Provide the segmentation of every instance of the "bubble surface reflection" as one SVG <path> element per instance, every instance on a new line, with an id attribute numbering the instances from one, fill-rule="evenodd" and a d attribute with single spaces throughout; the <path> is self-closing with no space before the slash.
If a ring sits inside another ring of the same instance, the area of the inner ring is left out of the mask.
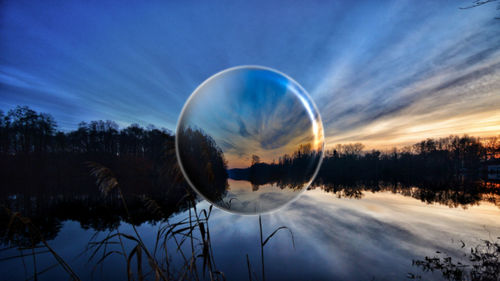
<path id="1" fill-rule="evenodd" d="M 306 91 L 296 82 L 289 77 L 277 71 L 267 68 L 255 66 L 244 66 L 225 70 L 214 75 L 201 84 L 193 93 L 185 104 L 177 125 L 176 140 L 176 152 L 182 172 L 194 190 L 204 198 L 218 207 L 231 212 L 247 214 L 257 214 L 273 211 L 296 199 L 311 183 L 321 163 L 324 143 L 323 128 L 319 112 Z"/>

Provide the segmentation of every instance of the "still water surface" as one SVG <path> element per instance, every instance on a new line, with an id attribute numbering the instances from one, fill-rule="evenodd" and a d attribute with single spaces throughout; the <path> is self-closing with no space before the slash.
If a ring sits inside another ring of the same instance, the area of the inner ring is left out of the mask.
<path id="1" fill-rule="evenodd" d="M 340 198 L 317 188 L 305 192 L 298 200 L 278 211 L 262 216 L 264 235 L 268 235 L 276 228 L 283 225 L 289 227 L 294 234 L 295 248 L 288 232 L 279 232 L 265 247 L 266 280 L 405 280 L 409 272 L 418 273 L 426 280 L 442 280 L 439 273 L 427 274 L 412 266 L 412 259 L 422 259 L 426 256 L 434 256 L 437 250 L 458 258 L 471 246 L 479 244 L 482 239 L 494 240 L 500 233 L 500 209 L 497 203 L 482 201 L 474 205 L 451 207 L 437 203 L 428 204 L 414 198 L 386 191 L 373 193 L 365 190 L 361 199 Z M 248 253 L 253 270 L 260 280 L 260 248 L 258 216 L 235 215 L 219 210 L 214 210 L 210 219 L 210 229 L 217 268 L 223 271 L 228 280 L 248 280 L 246 257 Z M 82 280 L 126 280 L 126 273 L 123 258 L 118 256 L 109 259 L 101 266 L 94 267 L 95 261 L 88 262 L 88 253 L 82 253 L 95 230 L 82 228 L 79 222 L 65 220 L 56 238 L 48 242 L 73 268 Z M 26 272 L 20 259 L 1 261 L 0 266 L 0 280 L 24 280 L 31 275 L 31 258 L 25 258 Z M 145 242 L 153 246 L 158 225 L 154 223 L 144 223 L 138 228 Z M 68 279 L 66 275 L 60 268 L 53 268 L 39 276 L 41 280 L 53 280 Z M 55 263 L 49 254 L 41 254 L 36 257 L 39 270 Z M 15 249 L 1 251 L 1 258 L 19 254 Z M 121 232 L 132 233 L 130 225 L 122 223 Z M 186 213 L 179 213 L 170 219 L 175 220 L 185 217 Z M 200 202 L 198 208 L 208 208 L 208 202 Z M 461 250 L 461 240 L 468 246 Z"/>

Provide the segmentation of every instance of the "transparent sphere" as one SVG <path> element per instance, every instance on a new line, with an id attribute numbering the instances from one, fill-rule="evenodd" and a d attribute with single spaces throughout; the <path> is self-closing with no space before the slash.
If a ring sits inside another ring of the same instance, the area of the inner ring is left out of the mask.
<path id="1" fill-rule="evenodd" d="M 282 73 L 268 68 L 253 66 L 243 66 L 228 69 L 214 75 L 201 84 L 192 94 L 184 106 L 177 125 L 176 140 L 176 153 L 182 172 L 193 189 L 204 198 L 218 207 L 231 212 L 246 214 L 257 214 L 273 211 L 296 199 L 312 182 L 322 161 L 324 141 L 322 122 L 318 110 L 305 90 L 296 82 Z"/>

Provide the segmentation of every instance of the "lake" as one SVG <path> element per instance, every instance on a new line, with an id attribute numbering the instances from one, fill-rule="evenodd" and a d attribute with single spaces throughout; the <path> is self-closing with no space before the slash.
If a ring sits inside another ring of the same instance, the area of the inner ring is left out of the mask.
<path id="1" fill-rule="evenodd" d="M 443 280 L 440 272 L 428 273 L 412 265 L 412 261 L 435 256 L 437 251 L 466 262 L 465 253 L 484 239 L 494 241 L 500 234 L 500 198 L 497 192 L 471 195 L 458 192 L 443 191 L 433 192 L 432 196 L 417 187 L 379 186 L 376 191 L 363 185 L 354 189 L 340 188 L 332 191 L 331 187 L 319 185 L 304 192 L 298 200 L 273 213 L 261 215 L 264 238 L 281 226 L 286 226 L 293 234 L 284 229 L 276 233 L 264 247 L 265 280 L 405 280 L 411 273 L 422 276 L 422 280 Z M 252 280 L 262 280 L 259 216 L 231 214 L 214 208 L 209 220 L 213 257 L 216 268 L 223 272 L 227 280 L 249 280 L 249 267 Z M 104 238 L 109 232 L 106 225 L 99 232 L 86 221 L 62 218 L 52 231 L 53 235 L 47 242 L 73 269 L 82 280 L 127 280 L 126 263 L 122 256 L 112 255 L 99 264 L 96 257 L 89 261 L 91 251 L 84 252 L 89 242 Z M 33 256 L 12 258 L 23 254 L 27 255 L 32 251 L 10 248 L 4 241 L 4 247 L 0 252 L 0 275 L 2 280 L 24 280 L 33 276 Z M 44 248 L 38 248 L 35 257 L 39 280 L 55 280 L 68 279 L 67 274 Z M 142 222 L 137 229 L 146 245 L 153 249 L 160 221 Z M 185 209 L 169 217 L 170 222 L 180 221 L 189 214 Z M 181 263 L 180 256 L 175 254 L 175 245 L 169 241 L 172 252 L 171 267 Z M 134 233 L 130 223 L 120 222 L 119 228 L 122 233 Z M 207 201 L 198 201 L 197 210 L 209 208 Z M 499 189 L 498 183 L 490 183 L 489 188 Z M 127 251 L 132 248 L 131 244 L 126 244 Z"/>

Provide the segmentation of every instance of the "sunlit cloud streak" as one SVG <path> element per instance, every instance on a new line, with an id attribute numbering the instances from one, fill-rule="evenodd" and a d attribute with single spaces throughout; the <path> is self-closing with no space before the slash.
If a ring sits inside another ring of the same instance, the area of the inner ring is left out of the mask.
<path id="1" fill-rule="evenodd" d="M 275 68 L 291 76 L 307 89 L 318 106 L 324 122 L 327 145 L 350 142 L 362 142 L 369 147 L 385 147 L 406 145 L 428 137 L 439 137 L 451 134 L 494 135 L 500 132 L 500 24 L 494 4 L 467 10 L 458 9 L 471 1 L 364 1 L 298 2 L 272 1 L 197 3 L 154 1 L 143 3 L 54 1 L 49 4 L 30 1 L 3 1 L 0 11 L 0 109 L 5 111 L 19 104 L 53 114 L 63 130 L 75 129 L 79 121 L 102 119 L 116 120 L 122 127 L 135 122 L 145 126 L 150 123 L 173 130 L 184 102 L 199 84 L 216 72 L 235 65 L 256 64 Z M 238 130 L 243 136 L 253 130 L 242 117 Z M 270 136 L 262 143 L 280 143 L 279 136 Z M 229 140 L 223 145 L 234 146 Z"/>
<path id="2" fill-rule="evenodd" d="M 312 149 L 323 149 L 315 141 L 323 142 L 315 129 L 318 125 L 317 114 L 308 104 L 303 92 L 288 78 L 271 70 L 251 67 L 234 69 L 217 75 L 206 82 L 200 87 L 189 101 L 184 111 L 179 124 L 181 130 L 192 129 L 199 130 L 213 138 L 218 147 L 222 150 L 230 168 L 245 168 L 251 165 L 252 155 L 258 155 L 263 162 L 271 163 L 278 160 L 286 154 L 290 156 L 299 149 L 300 145 L 310 145 Z"/>

